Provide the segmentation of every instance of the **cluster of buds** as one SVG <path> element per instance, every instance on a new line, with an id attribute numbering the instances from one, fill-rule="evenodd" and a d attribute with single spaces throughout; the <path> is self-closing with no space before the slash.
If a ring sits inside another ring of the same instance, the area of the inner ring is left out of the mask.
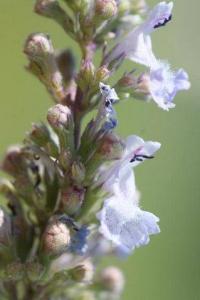
<path id="1" fill-rule="evenodd" d="M 1 169 L 9 178 L 0 182 L 0 192 L 4 198 L 4 204 L 0 209 L 0 265 L 3 269 L 0 273 L 1 284 L 0 297 L 7 299 L 28 299 L 67 299 L 72 300 L 119 299 L 123 291 L 125 279 L 120 270 L 114 267 L 107 267 L 98 273 L 95 268 L 100 258 L 106 255 L 127 256 L 137 248 L 149 243 L 150 235 L 159 234 L 159 218 L 141 208 L 139 202 L 140 194 L 137 189 L 132 168 L 146 160 L 153 159 L 156 152 L 160 147 L 160 143 L 151 141 L 146 142 L 135 134 L 123 139 L 115 131 L 118 121 L 115 106 L 123 98 L 133 98 L 141 100 L 153 100 L 161 109 L 168 110 L 174 107 L 173 99 L 178 91 L 187 90 L 190 86 L 187 73 L 181 69 L 176 72 L 171 71 L 169 65 L 154 56 L 150 34 L 167 24 L 172 18 L 173 3 L 160 2 L 153 10 L 148 12 L 146 2 L 142 0 L 64 0 L 62 4 L 57 0 L 35 0 L 35 12 L 58 23 L 71 38 L 75 40 L 81 49 L 80 67 L 77 71 L 75 57 L 70 49 L 55 49 L 48 35 L 41 33 L 32 33 L 25 42 L 24 51 L 28 59 L 28 70 L 40 80 L 53 98 L 55 104 L 48 110 L 45 123 L 32 123 L 32 128 L 27 133 L 22 145 L 9 148 L 1 164 Z M 142 74 L 136 75 L 138 71 L 126 73 L 120 78 L 112 77 L 126 58 L 147 68 Z M 91 110 L 96 110 L 88 123 L 82 121 Z M 114 43 L 116 36 L 120 41 L 110 48 L 109 43 L 111 38 Z M 95 53 L 102 50 L 101 59 L 96 59 Z M 113 88 L 108 84 L 115 81 Z"/>

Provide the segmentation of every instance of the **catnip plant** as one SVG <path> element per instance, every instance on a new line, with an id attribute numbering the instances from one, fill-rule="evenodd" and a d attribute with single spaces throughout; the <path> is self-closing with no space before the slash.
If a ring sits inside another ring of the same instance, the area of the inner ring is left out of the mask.
<path id="1" fill-rule="evenodd" d="M 34 123 L 21 145 L 12 146 L 7 151 L 1 163 L 1 170 L 8 175 L 0 183 L 0 191 L 4 199 L 0 209 L 0 299 L 32 300 L 63 299 L 73 300 L 120 299 L 124 284 L 123 274 L 118 268 L 111 266 L 95 272 L 100 259 L 109 255 L 118 257 L 131 255 L 136 249 L 149 243 L 151 235 L 160 233 L 159 217 L 140 208 L 140 194 L 136 187 L 133 169 L 139 164 L 153 158 L 160 147 L 160 143 L 153 141 L 145 141 L 135 134 L 122 139 L 116 132 L 118 121 L 114 106 L 123 104 L 124 100 L 131 101 L 155 102 L 158 107 L 166 111 L 175 107 L 173 100 L 178 91 L 189 89 L 190 85 L 187 73 L 182 69 L 172 71 L 169 63 L 156 57 L 152 48 L 151 35 L 172 20 L 173 2 L 160 2 L 151 10 L 143 0 L 42 0 L 37 0 L 35 4 L 35 12 L 58 23 L 68 36 L 75 41 L 80 48 L 81 58 L 76 57 L 70 49 L 55 50 L 49 35 L 42 33 L 33 33 L 28 37 L 23 48 L 28 61 L 26 70 L 40 80 L 49 93 L 55 104 L 47 111 L 47 120 L 40 123 Z M 118 72 L 125 60 L 129 61 L 133 71 L 127 71 L 121 76 Z M 87 125 L 83 126 L 88 118 L 88 113 L 93 116 Z M 80 59 L 80 69 L 76 67 Z"/>

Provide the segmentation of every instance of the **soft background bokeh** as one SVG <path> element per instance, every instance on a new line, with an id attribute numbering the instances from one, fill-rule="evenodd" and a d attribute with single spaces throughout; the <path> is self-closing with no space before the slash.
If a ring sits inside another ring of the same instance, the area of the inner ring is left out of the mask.
<path id="1" fill-rule="evenodd" d="M 177 108 L 167 113 L 158 109 L 156 105 L 130 101 L 123 104 L 117 109 L 120 121 L 119 132 L 125 136 L 129 134 L 136 133 L 147 139 L 157 140 L 162 143 L 162 147 L 155 160 L 149 161 L 137 168 L 136 173 L 137 184 L 142 193 L 142 206 L 160 216 L 161 234 L 152 238 L 149 246 L 137 250 L 133 256 L 119 263 L 117 259 L 113 261 L 122 267 L 127 278 L 126 290 L 123 296 L 123 300 L 200 300 L 200 294 L 200 98 L 200 67 L 199 63 L 200 51 L 199 16 L 200 2 L 196 0 L 175 0 L 173 22 L 153 35 L 155 53 L 160 57 L 168 59 L 173 67 L 183 67 L 189 72 L 193 88 L 188 92 L 179 94 L 176 98 Z M 57 48 L 66 46 L 75 47 L 75 44 L 68 40 L 60 28 L 51 21 L 33 14 L 32 9 L 34 1 L 28 0 L 0 0 L 0 40 L 1 44 L 0 53 L 1 100 L 0 113 L 0 150 L 1 156 L 8 145 L 21 141 L 25 132 L 29 129 L 32 121 L 38 121 L 45 118 L 46 111 L 51 102 L 45 90 L 36 79 L 27 74 L 23 68 L 26 62 L 22 51 L 23 41 L 30 32 L 37 31 L 49 32 Z M 157 2 L 149 0 L 149 5 Z"/>

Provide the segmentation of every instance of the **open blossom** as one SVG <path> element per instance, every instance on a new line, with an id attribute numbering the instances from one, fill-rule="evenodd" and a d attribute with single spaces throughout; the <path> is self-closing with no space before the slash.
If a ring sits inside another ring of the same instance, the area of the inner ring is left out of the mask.
<path id="1" fill-rule="evenodd" d="M 153 10 L 149 14 L 149 16 L 146 21 L 137 27 L 132 31 L 118 44 L 117 44 L 115 48 L 110 51 L 105 60 L 106 63 L 109 63 L 114 60 L 123 55 L 124 57 L 128 58 L 133 61 L 149 67 L 158 63 L 154 55 L 152 50 L 152 46 L 150 34 L 157 28 L 163 26 L 171 20 L 172 13 L 173 3 L 171 2 L 167 4 L 166 2 L 161 2 L 155 6 Z"/>
<path id="2" fill-rule="evenodd" d="M 104 188 L 112 195 L 104 201 L 103 209 L 96 215 L 100 222 L 100 228 L 99 230 L 107 239 L 112 241 L 117 248 L 126 253 L 129 253 L 137 247 L 147 244 L 149 241 L 149 235 L 159 233 L 159 227 L 156 223 L 160 220 L 151 213 L 141 210 L 139 206 L 139 196 L 135 184 L 134 174 L 131 168 L 137 165 L 145 159 L 152 158 L 154 153 L 160 148 L 160 144 L 156 142 L 147 142 L 136 136 L 129 136 L 126 141 L 126 149 L 123 157 L 110 168 L 102 173 L 100 181 L 104 179 Z"/>
<path id="3" fill-rule="evenodd" d="M 150 35 L 155 29 L 163 26 L 172 19 L 172 13 L 173 3 L 162 2 L 157 5 L 154 8 L 150 13 L 146 21 L 128 34 L 122 42 L 117 45 L 114 49 L 112 49 L 106 58 L 106 62 L 109 63 L 119 57 L 123 56 L 137 63 L 147 66 L 149 69 L 149 86 L 148 86 L 151 97 L 158 105 L 160 107 L 165 110 L 175 107 L 175 104 L 172 102 L 178 91 L 182 90 L 186 90 L 190 88 L 190 84 L 188 76 L 184 70 L 180 69 L 174 73 L 170 68 L 169 65 L 157 59 L 154 54 L 152 48 L 152 44 Z"/>
<path id="4" fill-rule="evenodd" d="M 169 110 L 171 108 L 175 107 L 175 104 L 172 102 L 178 91 L 184 90 L 188 90 L 190 88 L 190 84 L 189 80 L 188 75 L 183 69 L 179 69 L 179 70 L 175 72 L 171 71 L 169 66 L 168 64 L 160 63 L 160 66 L 159 66 L 155 69 L 150 70 L 149 77 L 149 91 L 153 100 L 158 104 L 158 106 L 165 110 Z"/>

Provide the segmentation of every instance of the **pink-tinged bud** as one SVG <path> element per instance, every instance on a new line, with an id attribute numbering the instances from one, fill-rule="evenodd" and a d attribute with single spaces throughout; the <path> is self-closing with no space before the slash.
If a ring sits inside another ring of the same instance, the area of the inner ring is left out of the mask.
<path id="1" fill-rule="evenodd" d="M 56 255 L 60 254 L 66 250 L 70 243 L 71 239 L 70 230 L 67 226 L 67 225 L 60 221 L 58 216 L 56 216 L 51 219 L 44 232 L 42 238 L 42 243 L 44 252 L 48 255 Z"/>
<path id="2" fill-rule="evenodd" d="M 70 274 L 72 277 L 72 279 L 78 282 L 86 283 L 90 283 L 92 280 L 94 276 L 94 266 L 90 259 L 88 259 L 84 261 L 79 265 L 75 267 L 76 268 L 70 270 Z"/>
<path id="3" fill-rule="evenodd" d="M 35 12 L 43 16 L 49 17 L 53 17 L 55 13 L 58 10 L 59 6 L 58 1 L 56 0 L 37 0 L 35 6 Z"/>
<path id="4" fill-rule="evenodd" d="M 118 136 L 113 133 L 108 133 L 103 139 L 101 144 L 99 148 L 98 147 L 97 155 L 100 155 L 101 157 L 105 157 L 105 159 L 110 160 L 120 159 L 124 151 L 125 147 L 124 143 L 122 141 Z"/>
<path id="5" fill-rule="evenodd" d="M 96 78 L 96 80 L 99 84 L 99 82 L 103 82 L 108 79 L 110 75 L 110 70 L 109 72 L 108 68 L 105 65 L 101 66 L 101 67 L 97 69 L 95 76 Z"/>
<path id="6" fill-rule="evenodd" d="M 61 195 L 61 201 L 63 208 L 64 211 L 70 215 L 72 215 L 76 213 L 80 208 L 83 202 L 85 195 L 85 189 L 82 187 L 75 186 L 71 187 L 71 186 L 67 188 L 62 190 Z"/>
<path id="7" fill-rule="evenodd" d="M 109 19 L 113 17 L 117 14 L 118 10 L 116 1 L 114 0 L 97 0 L 95 4 L 95 10 L 96 16 L 97 16 L 103 19 Z"/>
<path id="8" fill-rule="evenodd" d="M 8 213 L 6 213 L 4 209 L 0 207 L 0 248 L 3 244 L 3 246 L 9 246 L 11 242 L 12 232 L 12 223 L 11 218 Z"/>
<path id="9" fill-rule="evenodd" d="M 7 151 L 5 156 L 3 160 L 1 165 L 1 169 L 6 172 L 10 175 L 15 176 L 19 173 L 21 172 L 23 165 L 24 160 L 23 157 L 21 150 L 21 147 L 17 146 L 11 146 Z"/>
<path id="10" fill-rule="evenodd" d="M 117 84 L 119 88 L 120 89 L 124 89 L 135 88 L 137 85 L 137 78 L 131 74 L 125 74 L 118 82 Z"/>
<path id="11" fill-rule="evenodd" d="M 118 268 L 110 266 L 102 270 L 101 274 L 99 279 L 101 284 L 103 288 L 111 292 L 116 294 L 120 294 L 122 291 L 123 290 L 125 281 L 124 278 L 123 274 Z"/>
<path id="12" fill-rule="evenodd" d="M 53 54 L 54 51 L 52 43 L 48 35 L 46 35 L 42 33 L 33 33 L 35 34 L 31 34 L 27 39 L 25 43 L 24 50 L 25 54 L 31 59 L 36 60 L 41 59 L 46 56 L 50 54 Z"/>
<path id="13" fill-rule="evenodd" d="M 57 130 L 65 128 L 69 128 L 72 122 L 72 115 L 71 111 L 68 107 L 61 104 L 57 104 L 49 109 L 47 115 L 47 119 L 49 123 L 53 129 Z"/>

